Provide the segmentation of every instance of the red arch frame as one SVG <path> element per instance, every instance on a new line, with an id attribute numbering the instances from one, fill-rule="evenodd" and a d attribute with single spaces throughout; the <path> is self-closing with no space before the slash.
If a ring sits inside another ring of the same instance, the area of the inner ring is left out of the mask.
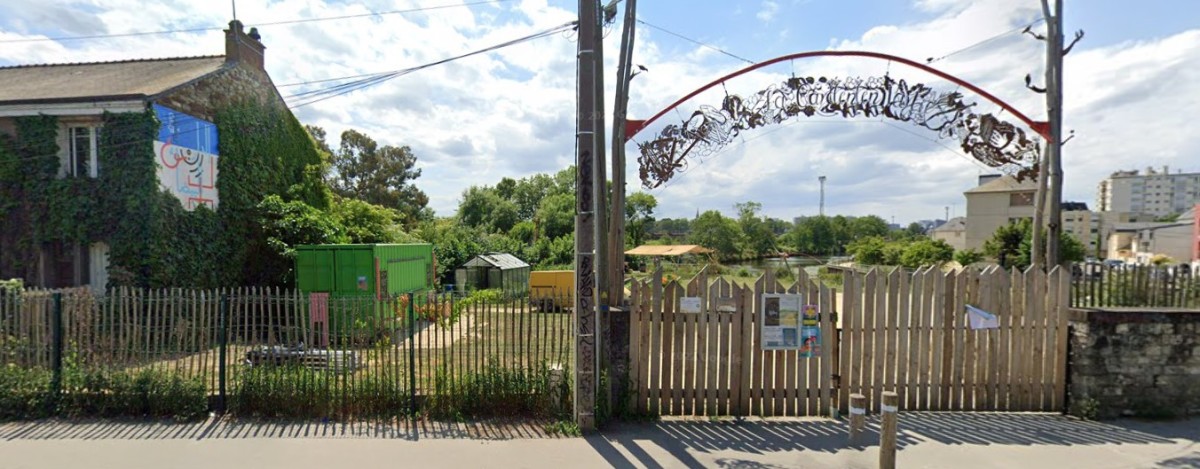
<path id="1" fill-rule="evenodd" d="M 730 79 L 764 67 L 788 60 L 825 56 L 846 57 L 866 57 L 900 63 L 932 74 L 966 88 L 996 104 L 1030 127 L 1035 132 L 1048 141 L 1050 140 L 1049 126 L 1047 122 L 1033 120 L 1009 104 L 984 90 L 966 81 L 921 63 L 889 54 L 865 51 L 811 51 L 782 56 L 752 65 L 723 76 L 686 95 L 646 120 L 626 120 L 626 142 L 647 126 L 671 110 L 699 94 Z"/>

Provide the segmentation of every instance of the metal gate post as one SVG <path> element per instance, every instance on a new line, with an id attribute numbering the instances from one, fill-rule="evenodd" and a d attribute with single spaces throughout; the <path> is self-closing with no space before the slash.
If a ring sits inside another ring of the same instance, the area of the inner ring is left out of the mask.
<path id="1" fill-rule="evenodd" d="M 57 292 L 52 294 L 53 305 L 50 317 L 51 341 L 50 357 L 52 374 L 50 386 L 50 398 L 48 404 L 52 412 L 56 409 L 62 393 L 62 370 L 63 366 L 62 359 L 64 343 L 63 336 L 63 326 L 62 293 Z"/>
<path id="2" fill-rule="evenodd" d="M 229 301 L 228 295 L 221 295 L 219 306 L 218 329 L 219 352 L 218 369 L 218 380 L 219 384 L 218 391 L 217 410 L 224 413 L 227 409 L 226 397 L 227 375 L 227 369 L 226 365 L 228 336 L 227 327 L 228 327 Z"/>
<path id="3" fill-rule="evenodd" d="M 412 292 L 408 293 L 407 323 L 408 331 L 408 368 L 410 396 L 410 410 L 415 423 L 418 409 L 417 407 L 416 390 L 415 355 L 415 346 L 414 341 L 415 331 L 414 296 Z"/>

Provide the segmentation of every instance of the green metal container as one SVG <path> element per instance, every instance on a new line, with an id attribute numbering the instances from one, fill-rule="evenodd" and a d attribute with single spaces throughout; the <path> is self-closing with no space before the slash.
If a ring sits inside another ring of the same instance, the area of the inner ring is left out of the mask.
<path id="1" fill-rule="evenodd" d="M 296 248 L 296 270 L 297 288 L 303 292 L 329 292 L 331 297 L 344 296 L 390 296 L 433 289 L 434 263 L 431 244 L 346 244 L 341 245 L 301 245 Z"/>
<path id="2" fill-rule="evenodd" d="M 340 329 L 346 330 L 386 317 L 388 313 L 380 309 L 385 307 L 384 303 L 373 301 L 413 292 L 433 290 L 435 263 L 431 244 L 344 244 L 340 245 L 302 245 L 296 247 L 296 286 L 303 293 L 329 293 L 329 322 Z"/>

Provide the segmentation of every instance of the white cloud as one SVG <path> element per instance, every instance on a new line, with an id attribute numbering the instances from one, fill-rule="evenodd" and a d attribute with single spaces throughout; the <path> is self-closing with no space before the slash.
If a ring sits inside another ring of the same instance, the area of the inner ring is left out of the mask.
<path id="1" fill-rule="evenodd" d="M 461 192 L 471 184 L 495 184 L 499 179 L 560 170 L 573 162 L 575 119 L 575 35 L 568 33 L 429 69 L 296 110 L 303 123 L 323 126 L 334 139 L 345 129 L 359 129 L 385 144 L 412 146 L 424 172 L 418 182 L 439 214 L 450 215 Z M 818 175 L 827 175 L 827 213 L 875 214 L 901 221 L 940 217 L 946 205 L 962 207 L 962 194 L 983 170 L 948 141 L 930 141 L 932 134 L 902 123 L 888 124 L 870 120 L 800 119 L 789 125 L 752 131 L 715 156 L 694 163 L 668 187 L 655 190 L 662 216 L 692 216 L 697 208 L 731 211 L 735 201 L 762 201 L 766 214 L 785 219 L 817 212 Z M 1174 35 L 1092 49 L 1085 39 L 1066 61 L 1066 126 L 1078 135 L 1065 148 L 1066 199 L 1093 202 L 1096 183 L 1111 170 L 1149 165 L 1195 170 L 1200 144 L 1190 136 L 1190 111 L 1200 105 L 1200 29 Z M 542 0 L 348 20 L 261 27 L 269 72 L 279 84 L 405 68 L 460 54 L 572 20 L 575 13 Z M 830 41 L 833 49 L 885 51 L 919 61 L 940 57 L 1032 22 L 1041 15 L 1037 2 L 920 0 L 912 4 L 928 18 L 917 23 L 877 25 Z M 85 3 L 14 0 L 0 23 L 0 40 L 40 35 L 87 34 L 201 27 L 228 23 L 228 5 L 222 2 L 203 9 L 188 1 L 90 0 Z M 644 119 L 695 88 L 745 65 L 710 49 L 688 44 L 655 30 L 639 26 L 634 63 L 649 67 L 632 82 L 630 116 Z M 1041 120 L 1045 114 L 1043 97 L 1024 89 L 1023 78 L 1029 72 L 1041 83 L 1043 44 L 1014 32 L 933 63 L 937 68 L 971 81 Z M 101 41 L 10 43 L 0 45 L 0 63 L 59 62 L 217 54 L 223 53 L 223 33 L 215 32 L 122 38 Z M 750 94 L 791 75 L 889 75 L 952 90 L 955 86 L 927 74 L 880 61 L 818 59 L 765 68 L 704 93 L 638 136 L 638 141 L 703 104 L 717 104 L 724 93 Z M 427 2 L 383 1 L 350 4 L 311 0 L 240 2 L 238 14 L 248 24 L 301 17 L 325 17 L 410 8 Z M 608 104 L 611 108 L 618 33 L 606 38 Z M 769 0 L 760 3 L 757 18 L 766 23 L 788 6 Z M 631 190 L 637 190 L 636 145 L 629 144 L 627 176 Z M 723 31 L 701 39 L 723 47 L 721 36 L 736 37 L 739 31 Z M 59 18 L 60 31 L 37 30 L 47 16 Z M 997 109 L 970 95 L 988 112 Z"/>
<path id="2" fill-rule="evenodd" d="M 776 1 L 770 0 L 763 0 L 760 10 L 756 13 L 756 18 L 765 23 L 771 22 L 776 14 L 779 10 L 779 5 Z"/>

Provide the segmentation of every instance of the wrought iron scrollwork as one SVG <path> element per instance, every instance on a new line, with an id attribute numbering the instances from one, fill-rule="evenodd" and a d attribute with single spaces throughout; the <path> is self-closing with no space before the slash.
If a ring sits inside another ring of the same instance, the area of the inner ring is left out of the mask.
<path id="1" fill-rule="evenodd" d="M 676 174 L 687 170 L 688 160 L 710 156 L 731 143 L 743 131 L 778 123 L 799 115 L 850 118 L 879 116 L 920 126 L 937 134 L 938 138 L 958 140 L 964 152 L 986 165 L 1014 175 L 1019 179 L 1036 176 L 1040 144 L 1023 130 L 990 114 L 971 113 L 972 103 L 966 103 L 959 92 L 938 92 L 923 84 L 911 84 L 885 76 L 866 78 L 797 77 L 773 85 L 747 98 L 727 94 L 718 108 L 704 104 L 681 123 L 668 125 L 652 140 L 639 143 L 639 172 L 644 188 L 660 187 Z"/>

